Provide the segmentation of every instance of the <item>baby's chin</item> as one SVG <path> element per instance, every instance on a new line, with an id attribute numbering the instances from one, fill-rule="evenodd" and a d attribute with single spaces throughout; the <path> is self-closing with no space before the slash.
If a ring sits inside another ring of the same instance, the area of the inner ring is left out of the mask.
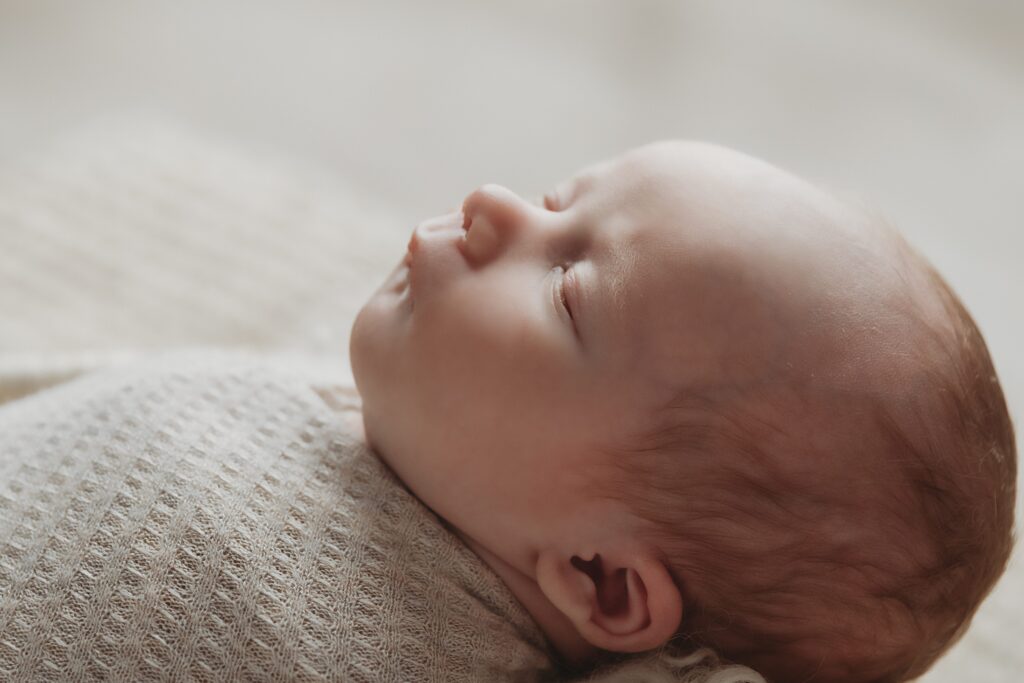
<path id="1" fill-rule="evenodd" d="M 408 337 L 408 325 L 412 311 L 412 300 L 408 285 L 408 269 L 400 262 L 357 312 L 350 330 L 348 350 L 349 361 L 356 386 L 365 404 L 376 401 L 378 393 L 387 392 L 390 385 L 395 385 L 396 390 L 402 383 L 397 371 L 399 361 L 404 354 L 403 341 Z"/>
<path id="2" fill-rule="evenodd" d="M 368 403 L 364 399 L 360 422 L 360 432 L 364 442 L 374 454 L 384 462 L 394 471 L 395 465 L 389 455 L 392 451 L 390 446 L 391 440 L 387 429 L 388 421 L 386 414 L 383 419 L 375 409 L 375 405 L 372 400 Z"/>

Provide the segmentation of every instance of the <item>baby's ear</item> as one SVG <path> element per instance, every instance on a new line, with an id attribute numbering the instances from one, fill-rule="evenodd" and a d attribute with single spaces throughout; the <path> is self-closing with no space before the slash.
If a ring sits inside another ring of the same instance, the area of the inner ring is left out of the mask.
<path id="1" fill-rule="evenodd" d="M 659 647 L 674 635 L 680 624 L 683 610 L 681 594 L 664 563 L 653 549 L 624 544 L 620 547 L 607 547 L 604 552 L 588 552 L 589 557 L 561 552 L 556 548 L 543 549 L 538 555 L 536 573 L 538 585 L 549 601 L 569 618 L 583 638 L 596 647 L 615 652 L 641 652 Z"/>

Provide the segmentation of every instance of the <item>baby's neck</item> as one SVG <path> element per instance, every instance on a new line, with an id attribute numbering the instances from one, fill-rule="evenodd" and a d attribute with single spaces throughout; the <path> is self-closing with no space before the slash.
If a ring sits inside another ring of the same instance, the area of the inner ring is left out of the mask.
<path id="1" fill-rule="evenodd" d="M 566 616 L 551 603 L 540 589 L 534 578 L 523 573 L 486 548 L 453 526 L 455 532 L 505 583 L 520 602 L 526 608 L 561 658 L 563 667 L 574 671 L 583 669 L 595 659 L 600 650 L 584 639 Z"/>

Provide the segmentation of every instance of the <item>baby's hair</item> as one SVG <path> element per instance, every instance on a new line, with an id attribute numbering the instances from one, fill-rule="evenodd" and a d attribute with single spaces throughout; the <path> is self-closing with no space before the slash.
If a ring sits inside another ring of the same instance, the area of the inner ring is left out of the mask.
<path id="1" fill-rule="evenodd" d="M 894 232 L 894 244 L 903 264 L 929 286 L 947 319 L 936 328 L 908 307 L 901 312 L 918 324 L 918 357 L 900 359 L 912 368 L 913 384 L 898 394 L 829 380 L 827 371 L 804 383 L 779 374 L 744 387 L 678 387 L 674 397 L 651 415 L 646 432 L 607 449 L 608 467 L 592 471 L 592 494 L 621 502 L 649 524 L 650 539 L 661 549 L 684 599 L 684 616 L 677 635 L 755 668 L 775 682 L 815 681 L 897 682 L 919 676 L 964 633 L 979 605 L 1004 571 L 1013 546 L 1016 456 L 1013 428 L 986 343 L 963 304 L 935 269 Z"/>

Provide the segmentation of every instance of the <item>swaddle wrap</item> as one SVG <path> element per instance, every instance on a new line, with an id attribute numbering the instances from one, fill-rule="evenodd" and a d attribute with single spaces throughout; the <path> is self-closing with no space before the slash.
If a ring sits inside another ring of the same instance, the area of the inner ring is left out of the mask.
<path id="1" fill-rule="evenodd" d="M 453 681 L 540 680 L 552 665 L 542 632 L 498 577 L 345 428 L 342 415 L 326 406 L 310 385 L 318 379 L 305 368 L 227 353 L 190 353 L 103 370 L 3 406 L 0 417 L 0 680 L 104 679 Z"/>
<path id="2" fill-rule="evenodd" d="M 527 681 L 557 680 L 556 656 L 540 629 L 500 578 L 394 475 L 351 429 L 361 404 L 353 388 L 335 385 L 325 403 L 321 386 L 330 379 L 330 367 L 283 354 L 196 350 L 163 354 L 98 370 L 0 407 L 0 680 L 50 680 Z M 663 677 L 633 676 L 627 680 L 758 681 L 756 677 L 713 678 L 727 672 L 710 653 L 673 674 L 656 659 L 647 659 Z M 627 669 L 614 665 L 591 679 L 612 682 Z"/>

